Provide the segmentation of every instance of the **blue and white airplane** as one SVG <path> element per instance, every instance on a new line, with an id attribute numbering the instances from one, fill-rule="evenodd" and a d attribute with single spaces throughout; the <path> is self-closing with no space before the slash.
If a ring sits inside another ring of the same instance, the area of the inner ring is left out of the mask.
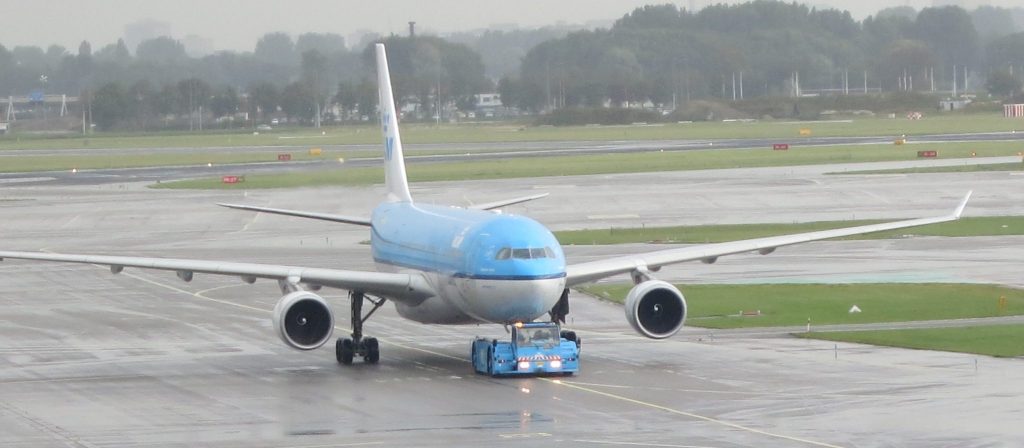
<path id="1" fill-rule="evenodd" d="M 698 260 L 711 264 L 721 256 L 755 251 L 766 255 L 781 247 L 805 242 L 958 220 L 970 196 L 970 192 L 950 215 L 789 235 L 683 247 L 578 264 L 568 264 L 560 244 L 546 227 L 530 218 L 494 212 L 499 208 L 543 197 L 537 195 L 478 205 L 468 208 L 435 206 L 415 203 L 409 190 L 384 44 L 376 44 L 376 51 L 383 135 L 387 199 L 367 218 L 229 204 L 220 204 L 232 208 L 366 226 L 370 228 L 372 253 L 378 272 L 369 272 L 307 267 L 179 259 L 0 251 L 0 258 L 22 259 L 107 265 L 115 275 L 127 267 L 175 271 L 181 280 L 190 281 L 195 273 L 235 276 L 250 284 L 259 279 L 277 280 L 284 295 L 273 309 L 274 330 L 288 346 L 304 351 L 319 348 L 331 339 L 335 319 L 328 302 L 314 292 L 325 286 L 350 291 L 353 335 L 337 339 L 335 349 L 338 362 L 349 365 L 357 355 L 374 364 L 379 358 L 378 340 L 363 336 L 363 322 L 388 300 L 394 303 L 399 315 L 417 322 L 433 324 L 509 324 L 532 321 L 548 314 L 551 320 L 565 322 L 570 287 L 615 275 L 630 274 L 635 285 L 625 300 L 626 319 L 638 333 L 653 339 L 669 338 L 682 327 L 687 313 L 685 297 L 676 287 L 653 276 L 664 265 Z M 373 306 L 366 314 L 361 311 L 365 300 Z"/>

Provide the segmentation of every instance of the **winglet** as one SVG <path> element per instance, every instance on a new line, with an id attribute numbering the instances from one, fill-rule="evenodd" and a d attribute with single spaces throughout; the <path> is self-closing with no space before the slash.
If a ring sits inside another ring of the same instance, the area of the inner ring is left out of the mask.
<path id="1" fill-rule="evenodd" d="M 386 53 L 384 44 L 378 42 L 375 46 L 376 52 L 381 125 L 384 136 L 385 151 L 384 155 L 385 167 L 385 181 L 389 202 L 412 202 L 411 196 L 408 185 L 401 139 L 398 127 L 398 118 L 394 99 Z"/>
<path id="2" fill-rule="evenodd" d="M 958 206 L 955 211 L 953 215 L 956 219 L 960 218 L 973 192 L 973 190 L 967 193 Z"/>

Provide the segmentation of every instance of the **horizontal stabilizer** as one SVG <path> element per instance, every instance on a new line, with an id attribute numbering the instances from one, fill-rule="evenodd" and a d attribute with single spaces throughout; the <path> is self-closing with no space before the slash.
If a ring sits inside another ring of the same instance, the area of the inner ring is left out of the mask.
<path id="1" fill-rule="evenodd" d="M 507 206 L 521 203 L 543 198 L 549 195 L 549 193 L 543 193 L 534 195 L 486 203 L 474 205 L 468 208 L 479 210 L 491 210 Z"/>
<path id="2" fill-rule="evenodd" d="M 219 203 L 218 205 L 229 208 L 282 215 L 344 223 L 366 226 L 371 226 L 371 221 L 366 218 L 355 217 L 322 213 L 299 211 L 271 208 L 260 207 L 234 204 Z"/>

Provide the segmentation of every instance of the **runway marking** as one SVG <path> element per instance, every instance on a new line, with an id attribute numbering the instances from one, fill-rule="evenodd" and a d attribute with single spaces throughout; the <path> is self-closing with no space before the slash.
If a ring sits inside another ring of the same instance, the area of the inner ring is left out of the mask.
<path id="1" fill-rule="evenodd" d="M 703 445 L 689 445 L 667 444 L 648 443 L 636 442 L 598 441 L 600 440 L 573 440 L 573 442 L 607 445 L 622 445 L 633 446 L 654 447 L 677 448 L 717 448 Z"/>
<path id="2" fill-rule="evenodd" d="M 567 387 L 575 390 L 605 397 L 673 414 L 707 422 L 760 435 L 827 448 L 843 448 L 839 446 L 761 430 L 702 415 L 684 411 L 664 406 L 593 389 L 565 381 L 541 377 L 536 379 L 553 385 Z M 125 274 L 127 276 L 153 285 L 195 297 L 223 304 L 270 314 L 273 311 L 228 301 L 216 299 L 198 293 L 194 293 L 172 286 L 131 274 Z M 467 359 L 446 354 L 418 347 L 381 340 L 386 344 L 430 354 L 437 356 L 469 363 Z M 352 330 L 341 326 L 335 326 L 335 330 L 346 331 Z"/>
<path id="3" fill-rule="evenodd" d="M 627 219 L 637 219 L 641 217 L 636 214 L 613 214 L 611 215 L 587 215 L 585 219 L 592 220 L 604 220 Z"/>
<path id="4" fill-rule="evenodd" d="M 227 233 L 230 234 L 238 234 L 246 232 L 252 224 L 254 224 L 261 214 L 260 212 L 255 212 L 250 220 L 239 230 L 232 232 Z"/>
<path id="5" fill-rule="evenodd" d="M 211 292 L 219 290 L 234 288 L 246 286 L 250 286 L 247 284 L 231 284 L 229 285 L 224 285 L 216 287 L 206 289 L 198 291 L 193 295 L 202 295 Z"/>
<path id="6" fill-rule="evenodd" d="M 57 180 L 53 177 L 28 177 L 26 178 L 0 178 L 0 184 L 11 184 L 20 183 L 39 182 Z"/>
<path id="7" fill-rule="evenodd" d="M 506 434 L 498 434 L 498 438 L 509 439 L 526 439 L 537 438 L 552 437 L 552 434 L 548 433 L 508 433 Z"/>
<path id="8" fill-rule="evenodd" d="M 282 445 L 278 447 L 282 448 L 334 448 L 366 446 L 383 445 L 383 442 L 355 442 L 357 443 L 335 444 L 307 445 Z"/>
<path id="9" fill-rule="evenodd" d="M 797 437 L 774 433 L 702 415 L 684 411 L 660 405 L 622 396 L 585 387 L 569 382 L 547 378 L 538 378 L 539 380 L 593 394 L 641 406 L 663 411 L 669 413 L 724 426 L 755 434 L 797 442 L 815 446 L 830 448 L 842 448 L 840 446 Z"/>

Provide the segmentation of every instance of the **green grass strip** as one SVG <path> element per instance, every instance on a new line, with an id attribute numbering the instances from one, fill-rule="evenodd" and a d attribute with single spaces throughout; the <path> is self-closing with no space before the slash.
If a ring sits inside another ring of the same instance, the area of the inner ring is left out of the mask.
<path id="1" fill-rule="evenodd" d="M 809 318 L 812 325 L 853 324 L 990 317 L 1024 314 L 1024 290 L 981 284 L 925 284 L 764 284 L 742 285 L 678 285 L 687 300 L 689 314 L 686 325 L 711 328 L 730 328 L 796 326 L 806 325 Z M 590 294 L 621 303 L 632 286 L 620 284 L 599 284 L 581 288 Z M 741 312 L 760 311 L 760 316 L 743 316 Z M 861 313 L 849 313 L 850 308 L 855 305 L 861 309 Z M 1005 298 L 1005 306 L 1000 306 L 1000 297 Z"/>
<path id="2" fill-rule="evenodd" d="M 603 126 L 541 127 L 505 122 L 498 123 L 442 125 L 407 123 L 402 125 L 403 141 L 407 143 L 462 143 L 485 142 L 651 140 L 735 138 L 778 138 L 780 143 L 797 143 L 810 137 L 839 136 L 907 136 L 948 133 L 1003 132 L 1024 130 L 1024 121 L 992 113 L 966 114 L 932 114 L 921 120 L 874 118 L 809 122 L 786 121 L 669 123 L 646 126 Z M 132 148 L 299 145 L 331 145 L 379 143 L 382 139 L 375 123 L 357 125 L 332 126 L 319 130 L 307 128 L 277 127 L 273 130 L 253 135 L 251 130 L 240 129 L 225 131 L 138 133 L 97 133 L 92 135 L 38 136 L 17 133 L 0 138 L 0 149 L 50 149 L 91 147 L 102 148 Z M 803 128 L 812 132 L 808 137 L 800 134 Z"/>
<path id="3" fill-rule="evenodd" d="M 857 226 L 885 222 L 877 220 L 852 220 L 848 221 L 825 221 L 787 224 L 782 223 L 721 225 L 597 229 L 554 232 L 562 245 L 603 245 L 633 243 L 714 243 Z M 994 217 L 964 217 L 957 221 L 912 228 L 847 237 L 842 239 L 879 239 L 900 238 L 908 235 L 958 237 L 1024 235 L 1024 216 L 998 216 Z"/>
<path id="4" fill-rule="evenodd" d="M 885 346 L 929 350 L 936 350 L 979 354 L 1000 357 L 1017 357 L 1024 356 L 1024 325 L 993 325 L 987 326 L 923 329 L 889 330 L 841 332 L 817 332 L 796 334 L 800 337 L 833 341 L 858 343 Z"/>
<path id="5" fill-rule="evenodd" d="M 454 163 L 415 164 L 408 167 L 409 179 L 413 182 L 515 178 L 714 169 L 871 162 L 916 159 L 916 150 L 894 145 L 851 145 L 844 146 L 810 147 L 795 148 L 788 151 L 774 151 L 770 149 L 708 150 L 607 154 L 578 156 L 536 157 L 509 159 L 469 161 Z M 210 189 L 246 189 L 341 185 L 364 185 L 383 182 L 383 171 L 379 168 L 353 168 L 317 173 L 301 173 L 265 174 L 248 176 L 245 184 L 221 184 L 219 179 L 193 180 L 161 184 L 161 188 Z M 972 151 L 982 156 L 1003 156 L 1015 154 L 1022 144 L 1003 142 L 986 142 L 982 143 L 942 143 L 942 157 L 957 158 L 969 156 Z"/>
<path id="6" fill-rule="evenodd" d="M 949 166 L 921 167 L 898 169 L 872 170 L 838 172 L 826 173 L 834 175 L 852 175 L 875 174 L 914 174 L 937 173 L 991 172 L 1015 172 L 1024 171 L 1024 162 L 1020 163 L 988 164 L 973 164 Z"/>

